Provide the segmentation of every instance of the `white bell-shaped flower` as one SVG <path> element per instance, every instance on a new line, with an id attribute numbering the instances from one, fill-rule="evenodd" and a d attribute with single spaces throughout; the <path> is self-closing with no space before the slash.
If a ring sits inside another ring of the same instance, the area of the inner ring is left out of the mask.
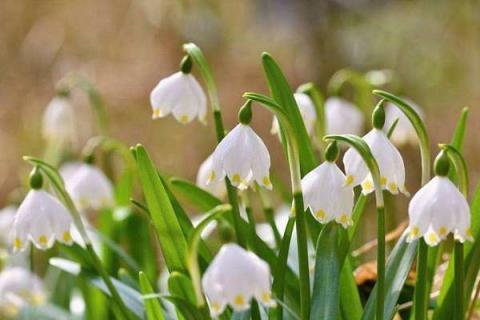
<path id="1" fill-rule="evenodd" d="M 325 102 L 324 106 L 326 121 L 326 130 L 327 134 L 350 134 L 361 135 L 363 131 L 364 121 L 364 117 L 361 111 L 352 103 L 344 99 L 337 97 L 329 97 Z"/>
<path id="2" fill-rule="evenodd" d="M 227 191 L 226 190 L 225 182 L 223 180 L 219 181 L 209 181 L 210 175 L 213 169 L 213 157 L 211 154 L 200 166 L 197 174 L 196 183 L 199 187 L 209 192 L 217 197 L 221 199 L 225 197 Z"/>
<path id="3" fill-rule="evenodd" d="M 467 201 L 454 184 L 447 177 L 441 176 L 436 176 L 416 193 L 410 202 L 408 211 L 410 220 L 409 223 L 409 235 L 407 239 L 409 242 L 423 236 L 426 243 L 430 246 L 435 246 L 442 240 L 446 238 L 449 233 L 453 233 L 455 238 L 461 242 L 468 240 L 473 241 L 472 232 L 470 228 L 470 210 Z"/>
<path id="4" fill-rule="evenodd" d="M 352 210 L 354 202 L 354 194 L 352 186 L 345 185 L 346 177 L 336 164 L 332 162 L 326 161 L 303 177 L 302 182 L 302 187 L 304 199 L 304 204 L 305 208 L 310 208 L 312 214 L 320 223 L 325 224 L 333 220 L 340 224 L 345 228 L 349 226 L 353 225 L 352 214 Z"/>
<path id="5" fill-rule="evenodd" d="M 44 303 L 46 299 L 46 295 L 42 280 L 32 273 L 25 269 L 20 267 L 12 267 L 6 269 L 0 273 L 0 315 L 2 319 L 10 317 L 15 317 L 23 306 L 28 305 L 39 305 Z"/>
<path id="6" fill-rule="evenodd" d="M 103 172 L 95 166 L 88 164 L 83 164 L 77 168 L 75 173 L 67 174 L 69 177 L 65 180 L 66 190 L 68 191 L 79 210 L 85 210 L 89 209 L 98 210 L 102 208 L 113 206 L 114 202 L 113 188 L 112 184 Z"/>
<path id="7" fill-rule="evenodd" d="M 401 145 L 409 143 L 414 144 L 418 141 L 417 135 L 411 123 L 402 111 L 398 107 L 391 103 L 387 103 L 385 109 L 385 113 L 386 117 L 384 130 L 388 130 L 397 119 L 399 119 L 397 124 L 390 138 L 393 143 L 397 145 Z M 417 113 L 423 120 L 424 114 L 421 108 L 416 104 L 407 98 L 403 98 Z"/>
<path id="8" fill-rule="evenodd" d="M 374 128 L 362 138 L 368 145 L 372 153 L 378 164 L 380 172 L 380 182 L 383 189 L 389 191 L 393 194 L 398 194 L 399 191 L 408 196 L 409 194 L 405 187 L 405 166 L 401 154 L 393 144 L 389 140 L 384 131 Z M 367 167 L 359 153 L 355 149 L 351 148 L 345 154 L 343 160 L 346 172 L 346 185 L 355 186 L 361 184 L 363 193 L 367 194 L 374 191 L 374 183 Z"/>
<path id="9" fill-rule="evenodd" d="M 53 246 L 55 239 L 66 244 L 72 244 L 72 237 L 70 232 L 72 224 L 72 219 L 68 211 L 60 201 L 45 191 L 31 189 L 19 207 L 15 218 L 13 227 L 14 231 L 14 250 L 19 251 L 25 248 L 29 240 L 38 248 L 44 250 Z"/>
<path id="10" fill-rule="evenodd" d="M 65 144 L 73 141 L 75 131 L 74 114 L 73 109 L 68 98 L 64 97 L 56 96 L 50 102 L 47 106 L 43 114 L 42 133 L 45 139 L 54 143 Z"/>
<path id="11" fill-rule="evenodd" d="M 270 156 L 264 143 L 261 139 L 252 129 L 248 124 L 239 123 L 217 146 L 212 156 L 213 163 L 213 167 L 209 175 L 208 183 L 222 181 L 226 174 L 233 185 L 241 189 L 246 189 L 253 181 L 270 190 L 272 186 L 269 176 L 270 162 Z"/>
<path id="12" fill-rule="evenodd" d="M 310 135 L 314 132 L 314 128 L 317 117 L 316 109 L 312 100 L 307 94 L 299 92 L 294 93 L 294 97 L 297 104 L 304 123 L 306 129 L 308 134 Z M 271 131 L 272 134 L 279 134 L 279 125 L 278 120 L 275 116 L 273 119 Z"/>
<path id="13" fill-rule="evenodd" d="M 206 123 L 207 106 L 207 102 L 205 94 L 197 81 L 192 74 L 179 71 L 168 77 L 161 80 L 153 90 L 150 96 L 150 100 L 153 111 L 153 119 L 164 117 L 172 113 L 175 118 L 181 123 L 185 124 L 190 122 L 197 117 L 202 122 Z"/>
<path id="14" fill-rule="evenodd" d="M 251 252 L 247 251 L 235 244 L 226 244 L 220 250 L 213 260 L 203 276 L 202 283 L 203 290 L 208 299 L 211 313 L 213 317 L 220 315 L 228 304 L 236 311 L 240 311 L 248 309 L 250 305 L 250 300 L 254 298 L 267 307 L 274 307 L 275 303 L 271 296 L 271 277 L 269 265 Z"/>
<path id="15" fill-rule="evenodd" d="M 12 230 L 15 217 L 17 210 L 17 208 L 13 206 L 9 206 L 0 210 L 0 247 L 3 246 L 5 247 L 10 245 L 12 241 Z"/>

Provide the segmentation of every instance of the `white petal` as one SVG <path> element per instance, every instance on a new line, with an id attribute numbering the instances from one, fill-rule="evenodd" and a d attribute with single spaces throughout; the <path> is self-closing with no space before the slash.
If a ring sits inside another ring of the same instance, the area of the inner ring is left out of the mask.
<path id="1" fill-rule="evenodd" d="M 42 130 L 44 138 L 51 141 L 62 144 L 73 140 L 73 136 L 75 131 L 75 127 L 73 109 L 68 99 L 61 97 L 55 97 L 48 105 L 44 113 L 43 117 Z"/>
<path id="2" fill-rule="evenodd" d="M 317 117 L 315 107 L 311 99 L 307 94 L 298 92 L 294 93 L 294 97 L 298 106 L 308 134 L 311 135 L 313 132 L 314 127 Z"/>
<path id="3" fill-rule="evenodd" d="M 271 299 L 267 296 L 270 292 L 270 272 L 268 266 L 256 256 L 235 244 L 226 244 L 220 250 L 207 269 L 202 280 L 202 285 L 205 292 L 210 301 L 219 300 L 219 307 L 227 301 L 235 311 L 241 311 L 249 308 L 251 298 L 255 297 L 259 297 L 261 302 L 271 306 Z"/>
<path id="4" fill-rule="evenodd" d="M 305 176 L 302 180 L 302 188 L 304 195 L 305 208 L 310 208 L 312 213 L 317 220 L 322 223 L 327 223 L 334 219 L 339 223 L 346 227 L 352 224 L 351 215 L 351 211 L 353 207 L 353 196 L 354 198 L 353 188 L 345 185 L 345 176 L 335 164 L 330 162 L 325 162 Z"/>
<path id="5" fill-rule="evenodd" d="M 399 190 L 404 190 L 405 178 L 405 166 L 401 155 L 394 145 L 389 141 L 385 133 L 381 130 L 373 129 L 370 133 L 366 135 L 364 139 L 369 146 L 379 166 L 381 178 L 381 182 L 384 190 L 387 190 L 394 194 L 398 193 Z"/>
<path id="6" fill-rule="evenodd" d="M 325 101 L 326 125 L 328 134 L 351 134 L 360 135 L 362 132 L 364 119 L 363 115 L 355 105 L 339 97 L 330 97 Z"/>
<path id="7" fill-rule="evenodd" d="M 38 248 L 43 249 L 50 248 L 53 244 L 56 236 L 60 230 L 67 231 L 65 226 L 70 226 L 72 222 L 70 215 L 68 211 L 61 202 L 46 192 L 41 190 L 31 190 L 22 203 L 19 208 L 14 222 L 15 238 L 15 248 L 18 250 L 25 247 L 25 242 L 28 237 Z M 68 243 L 71 241 L 64 241 Z"/>
<path id="8" fill-rule="evenodd" d="M 247 188 L 251 183 L 252 178 L 256 178 L 257 182 L 265 187 L 270 188 L 271 184 L 268 176 L 268 172 L 270 165 L 270 158 L 267 149 L 262 141 L 248 125 L 238 124 L 219 144 L 216 148 L 213 154 L 213 173 L 214 181 L 219 181 L 226 174 L 233 185 L 241 189 Z"/>
<path id="9" fill-rule="evenodd" d="M 98 210 L 105 207 L 113 206 L 114 202 L 113 187 L 111 183 L 102 171 L 91 165 L 87 164 L 83 164 L 72 177 L 65 181 L 67 190 L 70 194 L 76 205 L 80 210 L 93 209 Z"/>
<path id="10" fill-rule="evenodd" d="M 388 103 L 385 108 L 385 112 L 386 118 L 384 129 L 388 131 L 397 118 L 399 120 L 391 137 L 392 142 L 397 145 L 401 145 L 407 143 L 417 143 L 417 136 L 413 127 L 408 119 L 400 109 L 392 103 Z M 421 119 L 424 119 L 424 114 L 421 108 L 416 104 L 406 97 L 401 98 L 406 101 L 419 115 Z"/>
<path id="11" fill-rule="evenodd" d="M 346 174 L 346 178 L 345 185 L 354 187 L 362 183 L 364 179 L 368 176 L 369 172 L 367 167 L 365 163 L 359 153 L 353 148 L 349 148 L 344 156 L 343 161 L 345 168 Z"/>
<path id="12" fill-rule="evenodd" d="M 226 194 L 226 187 L 223 179 L 219 181 L 214 181 L 216 177 L 215 178 L 216 172 L 212 177 L 212 172 L 215 172 L 213 165 L 213 157 L 211 154 L 201 165 L 197 174 L 196 185 L 208 191 L 219 198 L 224 198 Z"/>
<path id="13" fill-rule="evenodd" d="M 161 80 L 152 91 L 150 95 L 150 100 L 153 111 L 153 119 L 163 117 L 169 114 L 173 108 L 175 104 L 177 99 L 181 94 L 182 89 L 181 82 L 182 72 L 177 72 L 170 76 Z"/>
<path id="14" fill-rule="evenodd" d="M 255 179 L 258 184 L 270 190 L 272 187 L 269 176 L 270 162 L 270 156 L 267 148 L 264 143 L 258 135 L 248 126 L 247 134 L 248 138 L 247 143 L 251 145 L 252 151 L 250 162 L 253 179 Z"/>

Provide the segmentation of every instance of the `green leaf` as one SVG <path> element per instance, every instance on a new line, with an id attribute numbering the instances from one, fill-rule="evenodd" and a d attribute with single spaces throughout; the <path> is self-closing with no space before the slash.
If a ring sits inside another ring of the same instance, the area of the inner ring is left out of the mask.
<path id="1" fill-rule="evenodd" d="M 354 278 L 351 264 L 350 259 L 346 259 L 343 265 L 340 276 L 340 305 L 341 315 L 343 320 L 360 320 L 363 312 L 363 309 L 360 297 L 359 291 Z"/>
<path id="2" fill-rule="evenodd" d="M 315 273 L 313 283 L 312 303 L 310 315 L 310 320 L 319 319 L 337 319 L 339 308 L 339 295 L 340 277 L 341 263 L 337 254 L 337 235 L 339 226 L 334 223 L 328 223 L 323 229 L 319 236 L 316 248 L 316 254 Z"/>
<path id="3" fill-rule="evenodd" d="M 164 318 L 163 312 L 161 308 L 160 302 L 156 299 L 146 299 L 144 302 L 146 315 L 148 320 L 163 320 Z M 154 293 L 153 289 L 145 274 L 141 271 L 139 274 L 139 281 L 142 295 L 145 295 Z"/>
<path id="4" fill-rule="evenodd" d="M 210 210 L 216 206 L 221 204 L 222 201 L 210 193 L 202 189 L 191 182 L 183 179 L 177 178 L 171 178 L 169 182 L 172 187 L 179 192 L 184 196 L 194 205 L 196 209 L 202 212 L 206 212 Z"/>
<path id="5" fill-rule="evenodd" d="M 464 108 L 461 113 L 460 117 L 457 123 L 456 128 L 454 132 L 452 140 L 451 145 L 460 151 L 462 151 L 463 147 L 466 130 L 466 128 L 468 117 L 468 113 L 469 109 L 468 108 Z"/>
<path id="6" fill-rule="evenodd" d="M 193 320 L 199 320 L 200 316 L 199 311 L 196 307 L 187 301 L 175 296 L 171 296 L 162 294 L 149 294 L 142 297 L 145 300 L 157 298 L 161 299 L 166 300 L 175 305 L 177 309 L 184 318 L 178 317 L 178 319 Z"/>
<path id="7" fill-rule="evenodd" d="M 61 309 L 54 305 L 50 304 L 47 304 L 39 306 L 27 306 L 22 308 L 19 313 L 15 319 L 20 320 L 30 320 L 34 319 L 43 320 L 80 320 L 80 317 L 72 315 L 65 310 Z"/>
<path id="8" fill-rule="evenodd" d="M 407 243 L 406 240 L 408 234 L 404 233 L 398 241 L 391 253 L 386 264 L 385 289 L 385 319 L 392 319 L 394 314 L 398 299 L 413 262 L 416 253 L 417 241 L 411 243 Z M 363 320 L 371 319 L 371 320 L 375 319 L 376 293 L 376 286 L 375 286 L 366 304 L 362 318 Z"/>
<path id="9" fill-rule="evenodd" d="M 186 239 L 183 233 L 169 197 L 161 180 L 149 156 L 142 145 L 137 145 L 136 149 L 136 159 L 139 170 L 140 179 L 151 217 L 154 225 L 156 229 L 159 241 L 167 267 L 170 272 L 175 271 L 186 271 L 185 261 L 187 249 Z"/>
<path id="10" fill-rule="evenodd" d="M 262 60 L 265 73 L 271 93 L 272 97 L 285 112 L 289 118 L 295 131 L 296 139 L 299 144 L 299 151 L 301 170 L 303 176 L 317 166 L 318 163 L 311 145 L 310 140 L 291 89 L 284 75 L 275 60 L 267 53 L 262 53 Z"/>
<path id="11" fill-rule="evenodd" d="M 105 294 L 110 295 L 110 292 L 102 279 L 88 270 L 83 269 L 81 265 L 68 259 L 58 258 L 51 258 L 49 261 L 50 265 L 75 276 L 87 279 L 96 287 L 103 291 Z M 111 277 L 110 279 L 118 292 L 122 300 L 128 309 L 140 319 L 144 319 L 144 308 L 143 301 L 139 292 Z"/>

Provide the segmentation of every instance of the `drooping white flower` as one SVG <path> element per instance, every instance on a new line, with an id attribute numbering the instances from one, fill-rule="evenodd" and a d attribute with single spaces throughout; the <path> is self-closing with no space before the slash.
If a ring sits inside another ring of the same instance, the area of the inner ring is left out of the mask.
<path id="1" fill-rule="evenodd" d="M 473 241 L 472 232 L 470 228 L 470 210 L 467 201 L 454 184 L 447 177 L 441 176 L 436 176 L 416 193 L 410 202 L 408 211 L 410 220 L 409 223 L 409 235 L 407 241 L 412 241 L 422 236 L 427 244 L 431 246 L 437 245 L 441 240 L 445 239 L 451 231 L 454 235 L 455 239 L 463 243 L 466 240 Z"/>
<path id="2" fill-rule="evenodd" d="M 209 180 L 210 175 L 213 169 L 213 158 L 211 154 L 201 165 L 199 168 L 196 180 L 196 185 L 204 189 L 217 197 L 221 199 L 225 197 L 226 193 L 226 187 L 224 181 L 218 181 L 214 182 Z"/>
<path id="3" fill-rule="evenodd" d="M 73 162 L 68 162 L 64 164 L 59 168 L 59 172 L 64 181 L 65 182 L 71 179 L 78 171 L 84 163 L 79 161 L 75 161 Z"/>
<path id="4" fill-rule="evenodd" d="M 386 117 L 384 130 L 388 130 L 394 122 L 398 119 L 399 120 L 390 138 L 393 143 L 397 145 L 402 145 L 408 143 L 415 144 L 418 140 L 415 130 L 409 120 L 399 108 L 393 104 L 389 102 L 385 108 L 385 113 Z M 421 108 L 416 104 L 407 98 L 403 98 L 418 114 L 423 120 L 424 114 Z"/>
<path id="5" fill-rule="evenodd" d="M 168 77 L 161 80 L 153 90 L 150 96 L 150 100 L 153 111 L 153 119 L 164 117 L 172 113 L 175 118 L 180 122 L 184 124 L 191 122 L 196 116 L 202 122 L 206 122 L 207 106 L 207 102 L 205 94 L 197 81 L 192 74 L 179 71 Z"/>
<path id="6" fill-rule="evenodd" d="M 17 208 L 13 206 L 9 206 L 0 210 L 0 246 L 6 246 L 11 244 L 12 240 L 12 229 L 15 217 L 16 211 L 17 213 Z"/>
<path id="7" fill-rule="evenodd" d="M 345 176 L 335 163 L 326 161 L 307 174 L 302 180 L 302 186 L 305 208 L 310 208 L 312 214 L 320 223 L 325 224 L 333 220 L 340 224 L 345 228 L 354 224 L 351 217 L 354 199 L 353 187 L 345 185 Z"/>
<path id="8" fill-rule="evenodd" d="M 363 138 L 370 148 L 372 153 L 378 164 L 380 172 L 380 182 L 384 190 L 388 190 L 393 194 L 398 194 L 399 191 L 408 196 L 409 194 L 405 187 L 405 166 L 401 154 L 393 144 L 389 140 L 384 131 L 374 128 L 367 134 Z M 346 185 L 355 186 L 361 184 L 363 193 L 367 194 L 374 191 L 374 185 L 368 169 L 362 158 L 355 149 L 351 148 L 345 154 L 343 160 L 346 172 Z"/>
<path id="9" fill-rule="evenodd" d="M 41 279 L 25 269 L 20 267 L 12 267 L 6 269 L 0 273 L 0 316 L 9 317 L 15 317 L 23 306 L 28 305 L 39 305 L 44 303 L 46 299 L 46 294 Z"/>
<path id="10" fill-rule="evenodd" d="M 236 311 L 240 311 L 248 309 L 250 305 L 250 300 L 254 298 L 265 306 L 270 307 L 275 306 L 275 302 L 271 297 L 271 277 L 269 265 L 251 252 L 247 251 L 235 244 L 225 244 L 215 257 L 203 276 L 202 285 L 204 291 L 208 299 L 212 316 L 215 317 L 221 314 L 228 304 Z"/>
<path id="11" fill-rule="evenodd" d="M 337 97 L 329 97 L 324 104 L 326 120 L 326 130 L 327 134 L 350 134 L 361 135 L 363 130 L 364 122 L 364 117 L 361 111 L 355 105 L 344 99 Z"/>
<path id="12" fill-rule="evenodd" d="M 55 96 L 47 106 L 43 114 L 42 131 L 43 136 L 45 139 L 54 143 L 64 144 L 73 141 L 74 137 L 75 129 L 74 116 L 73 109 L 67 97 Z"/>
<path id="13" fill-rule="evenodd" d="M 45 250 L 53 246 L 55 239 L 66 244 L 72 244 L 71 229 L 72 219 L 68 211 L 60 201 L 45 191 L 31 189 L 19 207 L 15 218 L 13 227 L 14 231 L 14 250 L 19 251 L 25 248 L 29 240 L 39 249 Z"/>
<path id="14" fill-rule="evenodd" d="M 209 175 L 209 183 L 221 181 L 227 175 L 233 185 L 241 189 L 246 189 L 253 181 L 270 190 L 272 186 L 269 176 L 270 162 L 270 156 L 264 143 L 258 135 L 253 131 L 249 125 L 239 123 L 217 146 L 212 156 L 213 164 L 213 168 Z"/>
<path id="15" fill-rule="evenodd" d="M 114 203 L 113 187 L 110 181 L 101 170 L 94 166 L 89 164 L 83 164 L 77 168 L 75 173 L 67 173 L 68 177 L 65 180 L 66 190 L 68 191 L 79 210 L 85 210 L 90 209 L 99 210 L 99 209 L 112 206 Z"/>
<path id="16" fill-rule="evenodd" d="M 317 120 L 317 116 L 316 112 L 315 107 L 310 97 L 304 93 L 298 92 L 294 93 L 294 97 L 297 104 L 304 123 L 306 129 L 308 134 L 310 135 L 313 133 L 316 120 Z M 272 134 L 279 134 L 279 125 L 278 120 L 275 116 L 273 119 L 271 131 Z"/>

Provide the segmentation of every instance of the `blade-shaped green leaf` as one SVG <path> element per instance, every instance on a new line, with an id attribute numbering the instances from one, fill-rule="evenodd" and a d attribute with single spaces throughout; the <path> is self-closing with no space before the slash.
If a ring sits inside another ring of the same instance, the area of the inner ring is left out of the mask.
<path id="1" fill-rule="evenodd" d="M 299 110 L 288 82 L 275 60 L 267 53 L 262 53 L 262 60 L 265 73 L 271 93 L 273 98 L 287 114 L 290 119 L 295 131 L 296 136 L 299 146 L 300 159 L 302 175 L 304 175 L 314 168 L 318 162 L 316 158 L 307 132 Z"/>
<path id="2" fill-rule="evenodd" d="M 214 196 L 210 193 L 202 189 L 191 182 L 183 179 L 177 178 L 170 178 L 170 185 L 188 199 L 195 208 L 202 212 L 206 212 L 210 210 L 216 206 L 221 204 L 221 200 Z"/>
<path id="3" fill-rule="evenodd" d="M 93 285 L 103 291 L 105 294 L 110 295 L 110 292 L 102 279 L 88 270 L 84 270 L 81 265 L 68 259 L 58 258 L 52 258 L 48 261 L 51 265 L 61 270 L 76 276 L 88 279 Z M 132 288 L 126 285 L 114 278 L 110 279 L 117 290 L 121 298 L 128 309 L 140 319 L 144 319 L 144 307 L 142 298 L 140 293 Z"/>
<path id="4" fill-rule="evenodd" d="M 343 265 L 340 276 L 340 305 L 341 315 L 342 319 L 347 320 L 360 320 L 363 312 L 363 309 L 358 288 L 356 284 L 352 269 L 352 266 L 349 259 L 346 259 Z"/>
<path id="5" fill-rule="evenodd" d="M 408 234 L 404 233 L 393 249 L 388 259 L 386 267 L 385 288 L 385 319 L 392 319 L 394 314 L 400 293 L 410 270 L 415 257 L 416 252 L 417 242 L 407 243 L 406 240 Z M 376 291 L 376 286 L 375 286 L 366 304 L 362 318 L 363 320 L 371 319 L 371 320 L 375 319 Z"/>
<path id="6" fill-rule="evenodd" d="M 310 320 L 319 319 L 336 319 L 339 312 L 339 295 L 340 279 L 341 263 L 337 254 L 337 236 L 339 225 L 331 223 L 324 227 L 319 236 L 316 248 L 316 255 L 315 272 L 313 282 L 312 305 L 310 315 Z"/>
<path id="7" fill-rule="evenodd" d="M 186 271 L 185 259 L 187 250 L 186 240 L 183 233 L 169 197 L 155 168 L 148 154 L 142 145 L 138 145 L 135 149 L 136 153 L 136 159 L 139 170 L 140 179 L 151 217 L 154 225 L 157 231 L 158 238 L 167 267 L 170 271 L 181 270 Z"/>
<path id="8" fill-rule="evenodd" d="M 163 320 L 164 318 L 163 312 L 161 308 L 160 302 L 156 299 L 146 299 L 144 302 L 145 308 L 145 312 L 148 320 Z M 139 281 L 141 292 L 144 295 L 155 293 L 152 288 L 151 285 L 146 276 L 143 272 L 139 272 Z"/>

